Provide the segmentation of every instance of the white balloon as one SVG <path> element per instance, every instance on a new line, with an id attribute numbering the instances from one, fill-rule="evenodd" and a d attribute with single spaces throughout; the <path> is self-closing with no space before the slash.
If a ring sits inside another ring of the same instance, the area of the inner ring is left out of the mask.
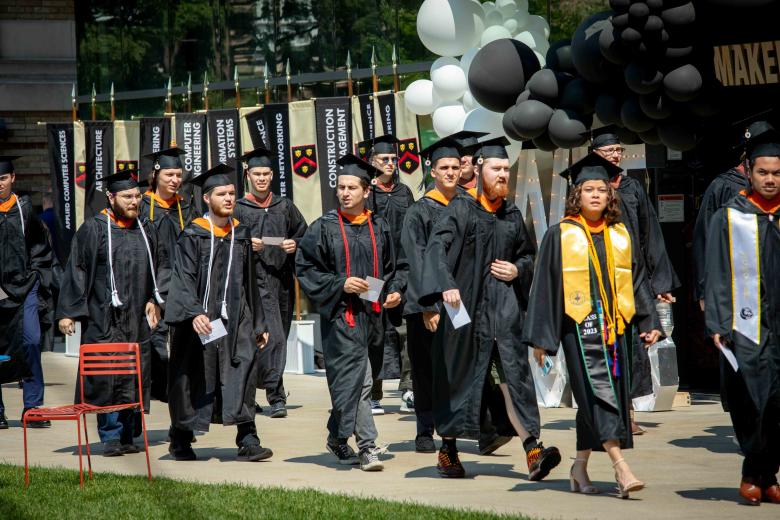
<path id="1" fill-rule="evenodd" d="M 521 32 L 514 36 L 514 39 L 523 43 L 532 49 L 536 49 L 539 47 L 540 43 L 545 41 L 545 38 L 540 34 L 526 30 Z"/>
<path id="2" fill-rule="evenodd" d="M 477 108 L 482 108 L 480 104 L 476 101 L 470 91 L 466 91 L 463 96 L 461 101 L 463 105 L 466 112 L 468 112 Z"/>
<path id="3" fill-rule="evenodd" d="M 539 62 L 541 68 L 544 68 L 546 65 L 546 57 L 538 51 L 537 50 L 533 50 L 533 51 L 537 58 Z"/>
<path id="4" fill-rule="evenodd" d="M 506 18 L 512 16 L 517 7 L 515 0 L 496 0 L 496 9 Z"/>
<path id="5" fill-rule="evenodd" d="M 421 79 L 413 82 L 406 89 L 404 98 L 407 109 L 411 112 L 418 115 L 424 115 L 431 114 L 435 107 L 433 96 L 433 81 Z"/>
<path id="6" fill-rule="evenodd" d="M 546 56 L 546 54 L 550 47 L 549 41 L 545 38 L 538 41 L 537 42 L 537 48 L 533 50 L 535 50 Z"/>
<path id="7" fill-rule="evenodd" d="M 528 12 L 529 8 L 529 4 L 528 0 L 516 0 L 515 4 L 516 3 L 518 10 Z"/>
<path id="8" fill-rule="evenodd" d="M 480 46 L 484 47 L 484 46 L 493 41 L 504 38 L 511 38 L 511 34 L 506 28 L 501 25 L 497 26 L 488 27 L 482 34 L 480 42 Z"/>
<path id="9" fill-rule="evenodd" d="M 462 97 L 464 93 L 468 88 L 468 84 L 466 76 L 463 71 L 458 60 L 453 58 L 439 58 L 434 63 L 431 69 L 431 77 L 436 95 L 441 99 L 447 101 L 457 100 Z M 442 64 L 441 60 L 448 60 Z"/>
<path id="10" fill-rule="evenodd" d="M 478 107 L 466 113 L 463 122 L 463 129 L 466 130 L 486 132 L 491 134 L 484 139 L 495 137 L 503 136 L 504 132 L 502 122 L 503 114 L 490 111 L 482 107 Z"/>
<path id="11" fill-rule="evenodd" d="M 514 14 L 512 18 L 518 22 L 518 31 L 527 29 L 528 21 L 529 23 L 530 16 L 527 10 L 518 10 Z"/>
<path id="12" fill-rule="evenodd" d="M 531 31 L 539 33 L 544 34 L 545 38 L 549 38 L 550 32 L 550 28 L 549 24 L 546 19 L 541 16 L 537 15 L 530 15 L 526 28 Z"/>
<path id="13" fill-rule="evenodd" d="M 475 47 L 465 51 L 460 60 L 460 64 L 465 74 L 467 78 L 468 76 L 469 69 L 474 58 L 481 48 Z"/>
<path id="14" fill-rule="evenodd" d="M 432 119 L 434 130 L 440 138 L 453 134 L 463 129 L 463 122 L 465 115 L 465 111 L 461 103 L 451 103 L 443 105 L 436 109 L 433 113 Z"/>
<path id="15" fill-rule="evenodd" d="M 511 33 L 509 34 L 514 34 L 518 31 L 519 27 L 519 24 L 517 20 L 513 18 L 511 18 L 504 21 L 503 26 Z"/>
<path id="16" fill-rule="evenodd" d="M 425 47 L 434 53 L 443 56 L 459 56 L 468 49 L 477 45 L 481 36 L 480 30 L 484 27 L 481 21 L 481 14 L 477 5 L 470 0 L 425 0 L 418 11 L 417 20 L 417 30 L 419 38 Z"/>
<path id="17" fill-rule="evenodd" d="M 481 7 L 485 15 L 489 12 L 496 9 L 496 5 L 495 2 L 489 1 L 488 1 L 481 4 Z"/>
<path id="18" fill-rule="evenodd" d="M 488 27 L 500 25 L 504 22 L 504 18 L 500 11 L 496 10 L 492 10 L 485 15 L 484 20 L 485 26 Z"/>

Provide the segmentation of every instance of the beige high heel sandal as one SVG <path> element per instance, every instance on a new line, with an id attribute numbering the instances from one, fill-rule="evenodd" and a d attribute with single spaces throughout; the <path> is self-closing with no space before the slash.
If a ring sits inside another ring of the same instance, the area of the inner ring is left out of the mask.
<path id="1" fill-rule="evenodd" d="M 642 490 L 645 486 L 644 482 L 637 480 L 635 480 L 625 485 L 620 482 L 617 471 L 615 473 L 615 479 L 618 486 L 617 490 L 619 493 L 619 497 L 623 499 L 629 499 L 629 492 L 634 492 Z M 612 464 L 613 469 L 619 464 L 626 461 L 622 458 Z"/>
<path id="2" fill-rule="evenodd" d="M 583 462 L 587 463 L 588 459 L 575 458 L 570 470 L 570 484 L 571 492 L 586 494 L 599 494 L 600 490 L 596 487 L 592 485 L 591 481 L 588 479 L 586 483 L 580 483 L 574 475 L 574 468 L 577 462 Z"/>

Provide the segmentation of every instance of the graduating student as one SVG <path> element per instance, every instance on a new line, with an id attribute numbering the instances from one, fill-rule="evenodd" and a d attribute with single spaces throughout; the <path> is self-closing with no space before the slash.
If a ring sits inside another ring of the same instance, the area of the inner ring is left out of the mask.
<path id="1" fill-rule="evenodd" d="M 621 496 L 627 499 L 629 492 L 643 489 L 644 483 L 635 478 L 620 450 L 633 447 L 629 411 L 630 391 L 629 325 L 638 324 L 645 346 L 654 343 L 660 335 L 654 300 L 648 289 L 643 265 L 631 235 L 620 221 L 619 201 L 608 180 L 619 173 L 617 167 L 595 154 L 590 154 L 562 173 L 575 184 L 567 199 L 566 216 L 562 222 L 549 228 L 542 242 L 537 260 L 531 299 L 522 342 L 533 347 L 536 360 L 543 366 L 545 353 L 554 356 L 562 342 L 571 383 L 578 408 L 576 418 L 577 456 L 571 470 L 571 491 L 589 494 L 600 492 L 591 483 L 587 474 L 587 463 L 592 450 L 606 451 L 613 463 Z"/>
<path id="2" fill-rule="evenodd" d="M 271 191 L 271 183 L 274 175 L 271 152 L 261 146 L 241 156 L 246 166 L 245 174 L 248 181 L 249 191 L 236 205 L 235 216 L 240 222 L 250 228 L 252 239 L 252 247 L 256 257 L 256 277 L 271 341 L 261 352 L 261 368 L 258 375 L 258 388 L 265 388 L 267 400 L 271 406 L 271 418 L 287 417 L 286 400 L 287 396 L 283 383 L 283 376 L 286 360 L 286 342 L 291 326 L 295 301 L 294 258 L 298 243 L 307 229 L 306 221 L 296 206 L 287 198 L 274 195 Z M 283 238 L 282 244 L 267 245 L 263 243 L 262 237 Z"/>
<path id="3" fill-rule="evenodd" d="M 390 228 L 384 219 L 375 216 L 365 207 L 371 181 L 379 172 L 376 168 L 349 153 L 340 159 L 337 193 L 340 208 L 328 212 L 313 222 L 300 242 L 296 258 L 296 269 L 301 287 L 317 308 L 323 319 L 322 324 L 323 351 L 332 408 L 327 426 L 328 430 L 327 449 L 337 457 L 341 465 L 359 464 L 364 471 L 375 471 L 383 469 L 376 443 L 377 433 L 371 411 L 370 396 L 372 382 L 382 365 L 384 329 L 383 314 L 394 309 L 400 312 L 401 294 L 405 286 L 406 266 L 402 252 L 396 253 Z M 375 302 L 369 301 L 359 296 L 369 290 L 368 276 L 385 282 Z M 360 454 L 356 454 L 347 440 L 354 434 Z"/>
<path id="4" fill-rule="evenodd" d="M 223 164 L 219 164 L 191 181 L 200 187 L 208 212 L 205 217 L 195 219 L 184 231 L 178 241 L 165 319 L 172 328 L 169 377 L 169 410 L 172 424 L 169 451 L 175 460 L 195 460 L 196 456 L 191 445 L 194 431 L 208 431 L 211 422 L 237 426 L 237 461 L 258 461 L 272 457 L 272 451 L 261 446 L 255 423 L 255 398 L 259 352 L 268 340 L 268 336 L 255 277 L 255 269 L 249 228 L 232 218 L 235 205 L 235 183 L 233 169 Z"/>
<path id="5" fill-rule="evenodd" d="M 191 222 L 197 213 L 196 209 L 178 193 L 182 187 L 183 169 L 181 157 L 185 154 L 184 150 L 174 147 L 146 155 L 153 163 L 153 169 L 150 180 L 150 189 L 143 194 L 138 213 L 152 223 L 157 231 L 160 256 L 164 256 L 168 265 L 172 262 L 177 240 L 180 234 Z M 151 336 L 152 353 L 151 368 L 151 397 L 166 402 L 167 394 L 168 353 L 170 344 L 168 327 L 162 319 Z M 169 280 L 161 280 L 161 284 L 167 287 Z"/>
<path id="6" fill-rule="evenodd" d="M 744 152 L 745 147 L 750 140 L 759 139 L 768 132 L 774 132 L 774 128 L 767 121 L 756 121 L 748 126 L 745 130 L 744 137 L 736 148 L 739 152 L 738 164 L 717 176 L 706 189 L 702 198 L 694 229 L 693 253 L 696 282 L 694 288 L 694 298 L 700 302 L 703 310 L 706 251 L 706 240 L 709 233 L 711 219 L 715 212 L 750 185 L 748 168 L 746 163 L 747 159 Z"/>
<path id="7" fill-rule="evenodd" d="M 744 457 L 739 493 L 750 505 L 759 505 L 762 501 L 780 504 L 780 489 L 777 478 L 780 462 L 780 343 L 778 339 L 780 276 L 780 229 L 780 137 L 775 135 L 770 142 L 750 144 L 748 153 L 751 187 L 743 191 L 713 215 L 707 240 L 707 254 L 705 288 L 705 308 L 706 328 L 718 348 L 730 350 L 738 364 L 738 372 L 726 367 L 724 382 L 732 423 Z"/>
<path id="8" fill-rule="evenodd" d="M 390 133 L 358 144 L 358 148 L 367 150 L 367 161 L 380 172 L 375 183 L 371 185 L 371 194 L 367 204 L 369 209 L 388 223 L 393 240 L 393 244 L 396 251 L 400 250 L 400 242 L 404 219 L 407 209 L 415 202 L 410 187 L 400 182 L 398 175 L 398 139 Z M 395 326 L 385 321 L 385 350 L 382 368 L 372 387 L 372 413 L 380 415 L 385 413 L 381 403 L 383 397 L 382 380 L 400 377 L 398 389 L 401 393 L 401 412 L 414 412 L 414 400 L 411 377 L 411 370 L 406 347 Z"/>
<path id="9" fill-rule="evenodd" d="M 461 191 L 466 191 L 477 187 L 477 179 L 475 175 L 475 167 L 472 153 L 478 143 L 478 139 L 489 134 L 485 132 L 480 132 L 464 130 L 448 136 L 456 141 L 463 151 L 464 155 L 460 157 L 461 173 L 458 185 Z"/>
<path id="10" fill-rule="evenodd" d="M 42 301 L 51 289 L 53 254 L 44 225 L 34 212 L 29 198 L 14 195 L 13 187 L 16 177 L 13 162 L 18 156 L 0 156 L 0 251 L 0 355 L 10 356 L 10 361 L 0 364 L 0 383 L 21 381 L 23 392 L 23 414 L 28 410 L 42 405 L 44 396 L 44 380 L 41 362 L 41 325 L 39 315 L 39 296 Z M 0 390 L 0 430 L 9 428 Z M 40 428 L 51 426 L 47 420 L 39 425 L 32 421 L 29 426 Z"/>
<path id="11" fill-rule="evenodd" d="M 150 337 L 160 318 L 160 307 L 164 302 L 165 287 L 159 283 L 168 277 L 168 266 L 160 253 L 157 231 L 152 223 L 140 217 L 138 210 L 141 197 L 134 170 L 125 170 L 105 178 L 108 207 L 100 213 L 85 221 L 78 230 L 71 244 L 71 252 L 64 271 L 56 314 L 60 331 L 68 336 L 74 333 L 76 320 L 82 323 L 81 340 L 82 344 L 101 343 L 139 343 L 141 352 L 142 384 L 145 410 L 149 411 L 151 350 Z M 105 456 L 117 456 L 141 451 L 133 442 L 133 436 L 140 435 L 140 425 L 136 424 L 134 410 L 123 411 L 98 415 L 98 429 Z M 131 401 L 135 397 L 133 378 L 125 376 L 96 376 L 85 379 L 84 395 L 86 402 L 100 406 Z M 76 403 L 81 402 L 81 393 L 76 388 Z"/>
<path id="12" fill-rule="evenodd" d="M 442 477 L 462 478 L 466 474 L 457 454 L 456 438 L 479 439 L 486 401 L 496 397 L 502 401 L 516 433 L 523 441 L 530 480 L 541 480 L 561 461 L 557 448 L 545 448 L 538 440 L 540 433 L 538 405 L 526 349 L 520 347 L 523 319 L 533 270 L 534 246 L 528 235 L 521 212 L 512 204 L 503 199 L 508 195 L 509 165 L 505 137 L 483 142 L 475 153 L 479 178 L 478 188 L 452 200 L 432 230 L 425 253 L 419 302 L 424 306 L 445 303 L 455 308 L 464 306 L 472 322 L 457 329 L 442 310 L 433 345 L 433 408 L 434 424 L 443 441 L 438 457 L 438 471 Z M 488 383 L 494 376 L 500 381 L 501 394 L 489 392 Z"/>
<path id="13" fill-rule="evenodd" d="M 667 253 L 663 235 L 652 202 L 639 181 L 620 171 L 611 177 L 610 182 L 619 195 L 622 221 L 632 236 L 633 244 L 643 260 L 650 290 L 659 301 L 670 303 L 674 302 L 671 291 L 681 286 Z M 635 398 L 653 393 L 649 358 L 634 330 L 631 357 L 633 367 L 631 397 Z M 615 166 L 619 167 L 625 149 L 621 146 L 615 125 L 594 130 L 590 150 Z M 646 431 L 635 423 L 632 410 L 631 424 L 634 435 L 643 435 Z"/>

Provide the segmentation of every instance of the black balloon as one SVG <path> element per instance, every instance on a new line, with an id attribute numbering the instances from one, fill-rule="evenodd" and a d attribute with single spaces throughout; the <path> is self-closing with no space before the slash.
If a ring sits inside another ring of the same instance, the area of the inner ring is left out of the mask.
<path id="1" fill-rule="evenodd" d="M 534 145 L 540 150 L 550 152 L 555 151 L 558 147 L 550 138 L 546 132 L 541 135 L 533 139 Z"/>
<path id="2" fill-rule="evenodd" d="M 627 66 L 624 70 L 624 76 L 627 86 L 634 92 L 640 94 L 647 94 L 653 92 L 661 87 L 663 79 L 663 74 L 652 64 L 635 61 Z"/>
<path id="3" fill-rule="evenodd" d="M 671 59 L 680 59 L 685 58 L 691 55 L 693 51 L 693 46 L 684 46 L 682 47 L 668 47 L 665 51 L 665 57 Z"/>
<path id="4" fill-rule="evenodd" d="M 650 14 L 650 10 L 646 3 L 640 2 L 636 2 L 631 5 L 628 10 L 630 18 L 637 19 L 644 19 Z"/>
<path id="5" fill-rule="evenodd" d="M 569 109 L 581 114 L 592 114 L 595 109 L 595 104 L 591 93 L 586 81 L 581 78 L 575 78 L 566 85 L 559 99 L 558 104 L 559 107 Z"/>
<path id="6" fill-rule="evenodd" d="M 533 97 L 542 101 L 551 106 L 555 106 L 560 95 L 559 82 L 555 72 L 550 69 L 542 69 L 535 73 L 528 81 L 526 87 Z"/>
<path id="7" fill-rule="evenodd" d="M 640 141 L 638 134 L 628 129 L 618 127 L 616 130 L 616 134 L 621 144 L 629 145 L 638 144 Z"/>
<path id="8" fill-rule="evenodd" d="M 520 136 L 524 139 L 530 139 L 535 138 L 546 132 L 550 120 L 553 114 L 553 109 L 541 101 L 533 100 L 528 100 L 509 109 L 506 114 L 511 114 L 508 122 L 505 115 L 504 121 L 513 129 L 514 133 Z"/>
<path id="9" fill-rule="evenodd" d="M 629 26 L 629 17 L 628 13 L 617 15 L 612 17 L 611 22 L 613 26 L 618 29 L 623 29 Z"/>
<path id="10" fill-rule="evenodd" d="M 568 149 L 580 146 L 586 142 L 588 137 L 588 131 L 592 123 L 592 117 L 582 116 L 568 109 L 560 109 L 555 111 L 548 125 L 548 135 L 551 141 L 561 148 Z"/>
<path id="11" fill-rule="evenodd" d="M 516 104 L 519 104 L 530 99 L 531 93 L 527 89 L 525 90 L 519 94 L 516 100 Z"/>
<path id="12" fill-rule="evenodd" d="M 615 124 L 622 124 L 620 116 L 622 101 L 614 95 L 607 93 L 602 93 L 597 98 L 595 104 L 595 112 L 600 121 L 606 125 Z"/>
<path id="13" fill-rule="evenodd" d="M 655 92 L 649 94 L 640 96 L 639 103 L 642 110 L 646 115 L 652 119 L 659 120 L 665 119 L 671 116 L 673 111 L 673 104 L 662 92 Z"/>
<path id="14" fill-rule="evenodd" d="M 646 4 L 647 4 L 651 11 L 657 11 L 661 9 L 664 5 L 664 0 L 646 0 Z"/>
<path id="15" fill-rule="evenodd" d="M 642 34 L 637 29 L 629 27 L 625 29 L 621 32 L 621 39 L 629 43 L 639 43 L 642 39 Z"/>
<path id="16" fill-rule="evenodd" d="M 630 60 L 630 56 L 629 51 L 620 40 L 618 29 L 614 28 L 602 30 L 599 37 L 599 46 L 603 57 L 612 63 L 618 65 L 626 65 Z"/>
<path id="17" fill-rule="evenodd" d="M 631 4 L 631 0 L 609 0 L 609 4 L 612 9 L 619 12 L 626 12 Z"/>
<path id="18" fill-rule="evenodd" d="M 647 19 L 643 28 L 644 32 L 656 32 L 661 30 L 664 28 L 664 24 L 663 20 L 659 17 L 654 15 L 650 15 Z"/>
<path id="19" fill-rule="evenodd" d="M 695 7 L 691 1 L 685 4 L 677 7 L 666 9 L 660 13 L 664 23 L 671 26 L 681 26 L 688 25 L 694 22 L 696 17 Z"/>
<path id="20" fill-rule="evenodd" d="M 715 92 L 711 91 L 707 92 L 703 92 L 693 100 L 685 104 L 685 108 L 695 115 L 704 118 L 713 116 L 720 112 L 720 108 L 721 104 Z"/>
<path id="21" fill-rule="evenodd" d="M 517 141 L 524 140 L 523 136 L 517 133 L 512 123 L 512 119 L 513 117 L 512 113 L 517 107 L 517 105 L 509 108 L 504 114 L 502 120 L 502 124 L 504 131 L 508 137 L 512 139 Z"/>
<path id="22" fill-rule="evenodd" d="M 666 74 L 663 81 L 664 89 L 667 95 L 672 99 L 676 101 L 683 102 L 691 100 L 698 94 L 702 87 L 703 83 L 703 79 L 701 74 L 695 66 L 691 64 L 686 64 L 671 71 Z"/>
<path id="23" fill-rule="evenodd" d="M 643 132 L 648 130 L 653 127 L 654 121 L 644 114 L 640 106 L 637 98 L 631 97 L 624 102 L 621 108 L 621 119 L 625 127 L 635 132 Z"/>
<path id="24" fill-rule="evenodd" d="M 660 145 L 661 141 L 656 128 L 652 128 L 646 132 L 642 132 L 638 134 L 639 137 L 644 143 L 652 145 Z"/>
<path id="25" fill-rule="evenodd" d="M 599 42 L 600 31 L 612 29 L 609 20 L 611 12 L 601 12 L 590 16 L 579 25 L 574 34 L 572 41 L 572 56 L 573 62 L 580 76 L 592 83 L 602 84 L 607 83 L 614 77 L 616 67 L 605 60 L 601 53 Z"/>
<path id="26" fill-rule="evenodd" d="M 572 59 L 571 40 L 566 39 L 557 41 L 551 44 L 546 54 L 546 67 L 557 71 L 571 73 L 576 73 L 576 69 L 574 66 Z"/>
<path id="27" fill-rule="evenodd" d="M 516 40 L 508 38 L 504 38 L 493 41 L 481 48 L 474 58 L 469 69 L 468 82 L 471 93 L 478 103 L 489 110 L 496 112 L 504 112 L 510 107 L 514 105 L 519 94 L 525 89 L 526 81 L 541 68 L 535 54 L 528 46 Z"/>
<path id="28" fill-rule="evenodd" d="M 685 151 L 693 149 L 697 143 L 697 137 L 695 131 L 687 120 L 680 118 L 670 118 L 672 119 L 660 122 L 657 127 L 659 137 L 662 143 L 669 148 L 681 151 Z"/>

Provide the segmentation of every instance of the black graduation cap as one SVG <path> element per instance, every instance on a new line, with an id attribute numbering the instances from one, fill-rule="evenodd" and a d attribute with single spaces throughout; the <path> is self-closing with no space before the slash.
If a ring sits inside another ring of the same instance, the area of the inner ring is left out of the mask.
<path id="1" fill-rule="evenodd" d="M 179 169 L 183 168 L 181 157 L 186 154 L 186 151 L 177 147 L 173 147 L 146 155 L 144 157 L 153 161 L 154 161 L 154 170 L 167 169 Z"/>
<path id="2" fill-rule="evenodd" d="M 780 143 L 776 142 L 765 142 L 753 146 L 750 152 L 749 159 L 753 161 L 761 157 L 780 157 Z"/>
<path id="3" fill-rule="evenodd" d="M 771 124 L 766 121 L 757 121 L 748 126 L 745 132 L 745 150 L 748 157 L 752 159 L 752 157 L 757 148 L 763 145 L 780 143 L 780 135 Z"/>
<path id="4" fill-rule="evenodd" d="M 247 169 L 258 167 L 265 167 L 272 168 L 272 159 L 274 155 L 271 151 L 262 146 L 259 146 L 241 156 L 240 159 L 246 163 Z"/>
<path id="5" fill-rule="evenodd" d="M 355 176 L 370 183 L 374 177 L 381 175 L 382 172 L 370 164 L 353 154 L 347 154 L 337 160 L 337 165 L 342 166 L 338 174 Z"/>
<path id="6" fill-rule="evenodd" d="M 576 185 L 591 180 L 599 180 L 608 181 L 613 177 L 619 174 L 623 170 L 592 151 L 582 159 L 573 164 L 567 169 L 559 174 L 568 180 L 572 184 Z"/>
<path id="7" fill-rule="evenodd" d="M 508 159 L 508 154 L 505 147 L 511 144 L 509 140 L 505 137 L 501 136 L 484 141 L 478 143 L 473 155 L 474 160 L 485 159 L 489 158 Z"/>
<path id="8" fill-rule="evenodd" d="M 591 141 L 590 150 L 601 148 L 605 146 L 616 145 L 620 145 L 620 140 L 618 134 L 618 127 L 615 125 L 609 125 L 596 129 L 590 130 L 590 139 Z"/>
<path id="9" fill-rule="evenodd" d="M 6 175 L 4 174 L 14 173 L 14 167 L 12 161 L 20 158 L 22 156 L 0 156 L 0 175 Z"/>
<path id="10" fill-rule="evenodd" d="M 397 153 L 397 146 L 399 141 L 393 134 L 387 134 L 359 142 L 357 148 L 366 150 L 365 156 L 367 157 L 374 154 L 390 154 Z"/>
<path id="11" fill-rule="evenodd" d="M 473 147 L 478 144 L 478 139 L 489 134 L 486 132 L 463 130 L 450 135 L 446 136 L 456 141 L 459 145 L 465 149 Z"/>
<path id="12" fill-rule="evenodd" d="M 446 158 L 455 158 L 460 159 L 464 152 L 463 146 L 450 136 L 447 136 L 435 142 L 420 152 L 420 155 L 426 159 L 426 165 L 435 164 L 439 159 Z"/>
<path id="13" fill-rule="evenodd" d="M 235 170 L 231 167 L 223 163 L 219 163 L 200 175 L 191 179 L 190 183 L 200 186 L 202 191 L 204 194 L 217 187 L 226 185 L 235 184 L 233 174 Z"/>
<path id="14" fill-rule="evenodd" d="M 115 193 L 139 187 L 138 176 L 138 171 L 135 169 L 125 169 L 103 178 L 103 180 L 106 184 L 106 192 Z"/>

